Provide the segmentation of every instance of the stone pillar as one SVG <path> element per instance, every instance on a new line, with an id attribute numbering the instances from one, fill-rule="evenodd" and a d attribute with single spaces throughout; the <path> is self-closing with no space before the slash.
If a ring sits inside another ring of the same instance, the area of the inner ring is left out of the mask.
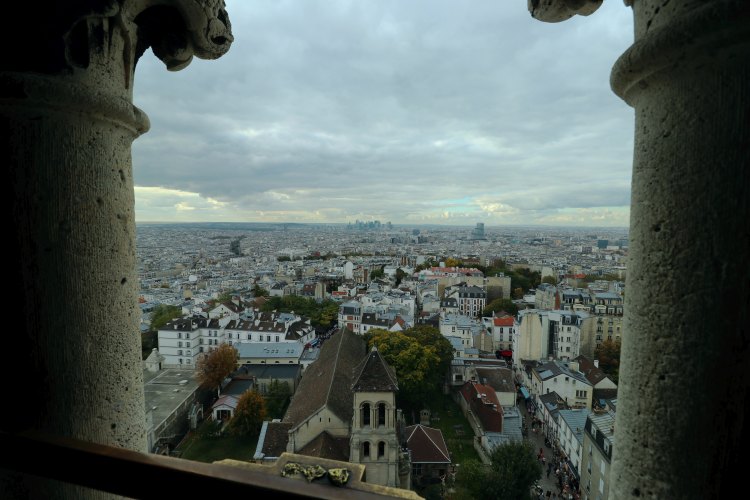
<path id="1" fill-rule="evenodd" d="M 750 298 L 750 4 L 741 0 L 634 0 L 635 42 L 614 65 L 611 82 L 614 91 L 635 109 L 635 137 L 631 211 L 630 240 L 621 371 L 610 497 L 615 498 L 729 498 L 742 477 L 740 448 L 750 372 L 748 362 L 748 309 Z"/>
<path id="2" fill-rule="evenodd" d="M 742 0 L 624 0 L 635 12 L 635 43 L 616 63 L 611 78 L 612 89 L 635 109 L 636 116 L 629 255 L 620 384 L 610 491 L 610 498 L 726 498 L 741 490 L 744 460 L 739 447 L 745 440 L 744 419 L 750 375 L 748 368 L 748 329 L 750 296 L 750 3 Z M 528 0 L 533 17 L 553 23 L 578 14 L 589 15 L 600 2 L 596 0 Z"/>
<path id="3" fill-rule="evenodd" d="M 33 430 L 147 452 L 138 311 L 136 298 L 134 197 L 130 149 L 132 140 L 148 129 L 147 116 L 132 104 L 132 84 L 136 60 L 149 46 L 171 71 L 187 66 L 193 55 L 215 59 L 228 50 L 232 37 L 222 0 L 185 1 L 125 0 L 118 2 L 86 0 L 11 7 L 17 12 L 5 18 L 34 22 L 36 43 L 15 46 L 0 64 L 0 160 L 5 170 L 3 190 L 15 228 L 6 234 L 10 291 L 14 300 L 8 311 L 13 316 L 11 332 L 17 342 L 7 353 L 20 366 L 14 370 L 3 363 L 3 380 L 22 391 L 12 393 L 19 405 L 3 412 L 0 428 L 7 431 Z M 91 492 L 0 472 L 0 497 L 66 497 L 97 496 Z"/>

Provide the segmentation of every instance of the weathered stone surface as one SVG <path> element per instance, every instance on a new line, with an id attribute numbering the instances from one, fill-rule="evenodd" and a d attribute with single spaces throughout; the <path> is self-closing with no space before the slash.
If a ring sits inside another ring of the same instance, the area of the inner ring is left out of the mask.
<path id="1" fill-rule="evenodd" d="M 4 380 L 21 385 L 30 399 L 16 410 L 2 413 L 1 428 L 7 430 L 32 429 L 146 452 L 144 404 L 136 298 L 134 198 L 130 151 L 132 140 L 149 129 L 147 116 L 132 104 L 132 83 L 136 60 L 150 45 L 170 70 L 185 67 L 193 56 L 215 59 L 227 51 L 233 39 L 222 0 L 185 1 L 135 0 L 109 1 L 80 1 L 10 6 L 15 15 L 5 18 L 32 22 L 41 29 L 31 34 L 36 43 L 18 44 L 0 64 L 0 126 L 5 184 L 3 188 L 15 226 L 8 236 L 10 288 L 19 294 L 13 330 L 18 339 L 13 356 L 24 372 L 3 365 Z M 62 488 L 50 481 L 0 474 L 0 497 L 30 496 L 36 498 L 98 496 L 75 488 Z"/>
<path id="2" fill-rule="evenodd" d="M 620 386 L 611 489 L 613 498 L 717 498 L 728 496 L 726 489 L 739 479 L 731 469 L 741 461 L 738 446 L 742 432 L 749 377 L 747 325 L 750 294 L 750 235 L 747 216 L 750 211 L 750 26 L 746 1 L 674 2 L 639 0 L 634 3 L 636 41 L 612 69 L 613 90 L 635 108 L 635 142 L 631 212 L 630 245 Z"/>
<path id="3" fill-rule="evenodd" d="M 535 19 L 546 22 L 559 22 L 564 21 L 576 15 L 582 15 L 586 16 L 596 11 L 601 5 L 604 0 L 527 0 L 528 10 Z"/>

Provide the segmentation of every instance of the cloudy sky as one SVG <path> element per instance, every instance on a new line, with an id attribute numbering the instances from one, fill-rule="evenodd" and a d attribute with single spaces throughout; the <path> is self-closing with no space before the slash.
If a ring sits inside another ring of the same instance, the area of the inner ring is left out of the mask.
<path id="1" fill-rule="evenodd" d="M 235 40 L 229 52 L 217 61 L 194 60 L 184 71 L 171 73 L 148 51 L 137 64 L 134 102 L 150 116 L 152 130 L 135 141 L 133 149 L 137 221 L 239 221 L 340 222 L 374 219 L 402 224 L 524 224 L 592 226 L 628 226 L 634 112 L 609 90 L 609 72 L 615 60 L 632 42 L 632 13 L 622 2 L 608 1 L 593 15 L 550 25 L 531 19 L 524 0 L 252 0 L 226 0 Z"/>

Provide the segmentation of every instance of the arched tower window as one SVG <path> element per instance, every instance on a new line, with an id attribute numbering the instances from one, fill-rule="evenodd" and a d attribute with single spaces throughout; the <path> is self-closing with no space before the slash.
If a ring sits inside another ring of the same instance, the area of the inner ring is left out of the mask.
<path id="1" fill-rule="evenodd" d="M 379 403 L 378 406 L 378 426 L 385 426 L 386 424 L 386 404 L 384 403 Z"/>
<path id="2" fill-rule="evenodd" d="M 363 458 L 369 458 L 370 456 L 370 443 L 366 441 L 362 444 L 362 454 Z"/>
<path id="3" fill-rule="evenodd" d="M 380 441 L 378 444 L 378 457 L 379 459 L 384 457 L 385 455 L 385 450 L 386 444 L 384 441 Z"/>
<path id="4" fill-rule="evenodd" d="M 368 403 L 364 403 L 361 408 L 362 415 L 361 416 L 361 425 L 364 426 L 370 426 L 371 422 L 371 413 L 370 404 Z"/>

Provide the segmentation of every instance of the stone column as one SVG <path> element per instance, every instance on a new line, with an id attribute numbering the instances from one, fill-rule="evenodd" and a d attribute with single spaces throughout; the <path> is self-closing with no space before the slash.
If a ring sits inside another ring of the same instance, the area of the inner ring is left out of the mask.
<path id="1" fill-rule="evenodd" d="M 748 309 L 750 305 L 750 55 L 750 2 L 739 0 L 625 0 L 635 11 L 635 44 L 616 62 L 611 79 L 612 89 L 636 110 L 635 143 L 632 190 L 630 240 L 619 395 L 610 491 L 610 498 L 726 498 L 741 490 L 743 456 L 738 444 L 745 441 L 744 418 L 750 374 L 748 367 Z M 554 23 L 578 14 L 591 14 L 599 0 L 528 0 L 533 17 Z"/>
<path id="2" fill-rule="evenodd" d="M 740 0 L 634 0 L 635 42 L 614 65 L 611 81 L 613 90 L 635 109 L 635 137 L 632 188 L 630 238 L 620 385 L 611 484 L 611 498 L 729 498 L 732 484 L 739 486 L 744 455 L 740 450 L 750 370 L 748 363 L 748 309 L 750 298 L 750 3 Z"/>
<path id="3" fill-rule="evenodd" d="M 125 0 L 118 2 L 98 1 L 56 2 L 12 7 L 16 12 L 5 19 L 27 20 L 37 27 L 35 43 L 17 46 L 0 64 L 0 135 L 5 195 L 14 226 L 5 237 L 9 252 L 12 333 L 17 343 L 5 353 L 20 365 L 14 371 L 3 363 L 4 381 L 18 389 L 12 395 L 20 405 L 2 414 L 1 429 L 8 431 L 32 430 L 147 452 L 138 311 L 136 298 L 134 197 L 130 150 L 132 140 L 148 129 L 147 116 L 132 104 L 133 75 L 137 59 L 149 46 L 171 71 L 187 66 L 193 56 L 216 58 L 228 50 L 232 37 L 222 0 L 185 1 Z M 75 488 L 62 488 L 47 481 L 0 473 L 0 497 L 72 497 L 95 495 Z"/>

